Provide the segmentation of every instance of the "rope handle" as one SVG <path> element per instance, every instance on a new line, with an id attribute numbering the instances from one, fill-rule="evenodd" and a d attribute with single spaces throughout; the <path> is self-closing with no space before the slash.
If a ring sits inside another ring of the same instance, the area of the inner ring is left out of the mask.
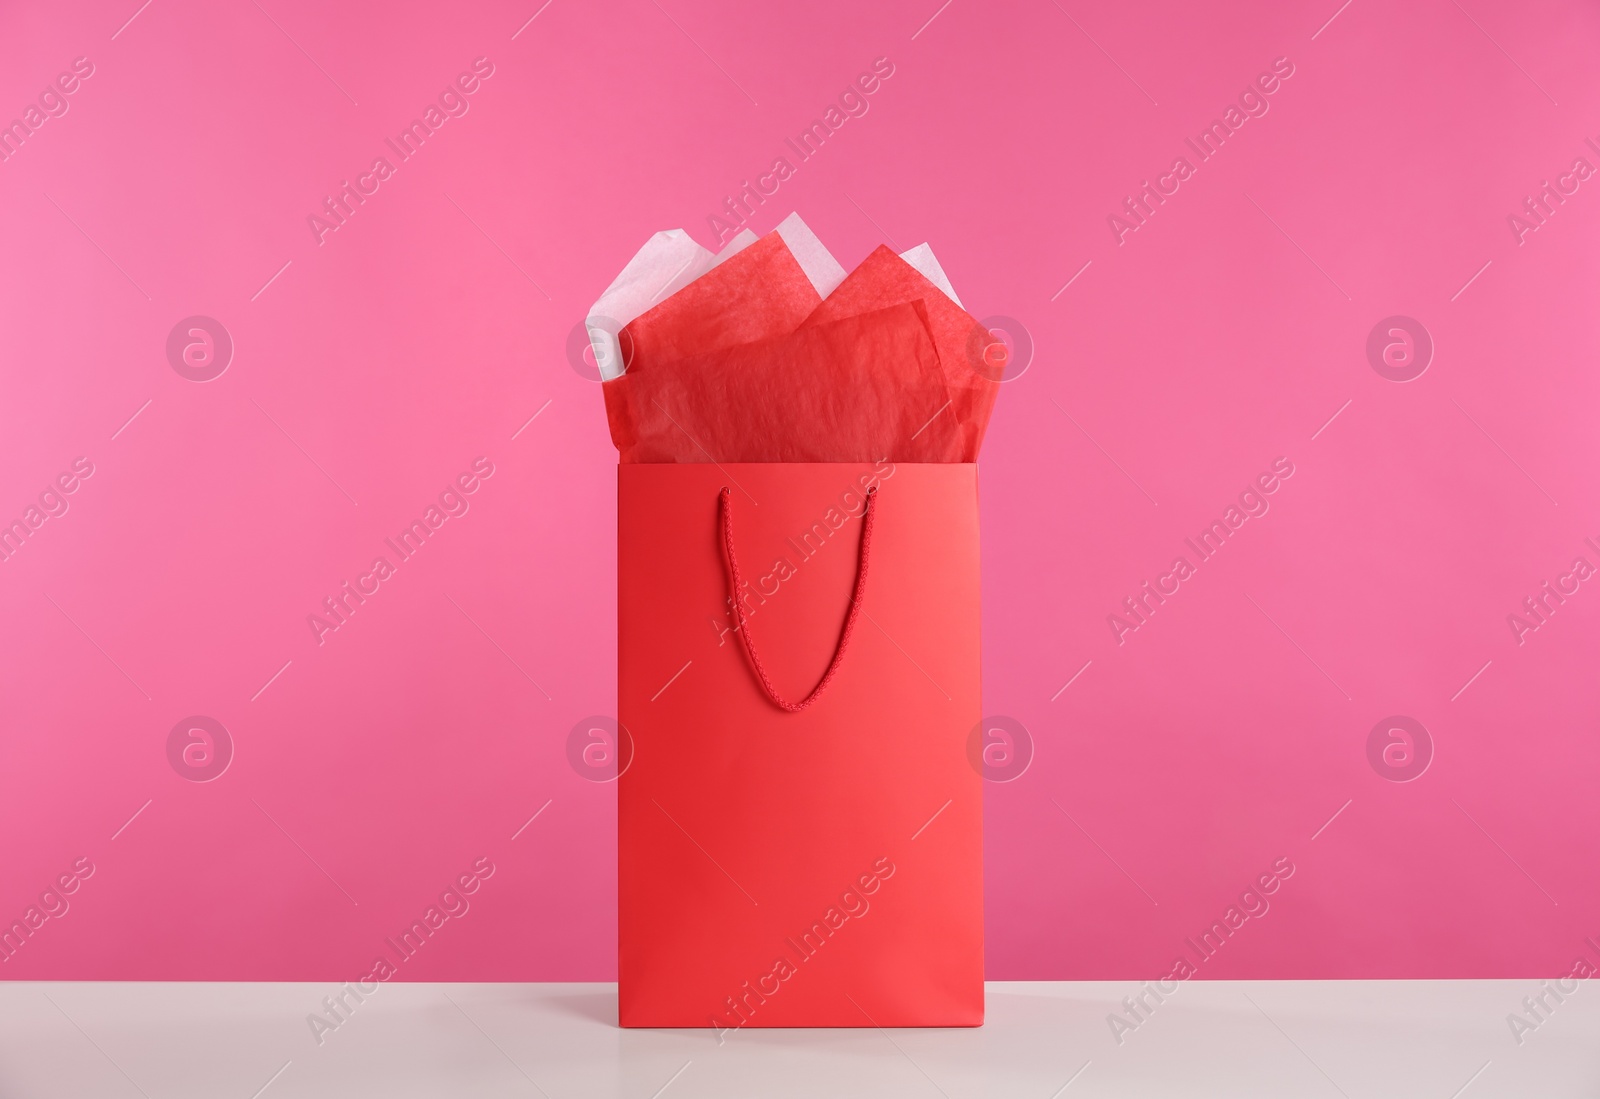
<path id="1" fill-rule="evenodd" d="M 735 554 L 730 489 L 724 485 L 719 495 L 719 506 L 723 543 L 730 575 L 730 596 L 735 612 L 736 630 L 745 652 L 765 694 L 779 708 L 792 713 L 801 712 L 813 704 L 823 693 L 840 667 L 861 609 L 866 583 L 874 521 L 874 501 L 878 488 L 875 484 L 866 493 L 857 575 L 847 614 L 838 645 L 826 672 L 813 690 L 800 702 L 787 702 L 777 691 L 758 655 L 740 594 L 743 583 Z"/>

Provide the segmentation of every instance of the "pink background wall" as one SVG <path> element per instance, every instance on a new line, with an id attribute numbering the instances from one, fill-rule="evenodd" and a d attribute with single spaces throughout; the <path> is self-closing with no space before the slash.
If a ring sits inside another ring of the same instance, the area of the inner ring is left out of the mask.
<path id="1" fill-rule="evenodd" d="M 972 312 L 1020 320 L 1037 353 L 1003 395 L 983 460 L 986 709 L 1025 725 L 1036 751 L 1025 774 L 987 787 L 989 976 L 1003 979 L 1162 975 L 1231 904 L 1256 912 L 1200 971 L 1202 977 L 1467 977 L 1562 973 L 1600 921 L 1596 652 L 1600 581 L 1584 581 L 1521 639 L 1506 618 L 1581 558 L 1600 567 L 1600 497 L 1594 459 L 1598 178 L 1561 180 L 1580 157 L 1600 169 L 1599 13 L 1576 2 L 1229 4 L 883 4 L 529 3 L 347 15 L 300 1 L 10 8 L 0 38 L 0 121 L 21 113 L 80 56 L 94 68 L 0 167 L 1 520 L 20 519 L 80 456 L 94 468 L 1 566 L 0 921 L 57 909 L 0 969 L 7 978 L 353 978 L 478 859 L 495 871 L 400 974 L 403 979 L 599 979 L 614 976 L 614 791 L 568 764 L 568 730 L 614 708 L 614 459 L 596 386 L 568 363 L 566 342 L 592 300 L 651 231 L 681 226 L 713 245 L 706 221 L 879 56 L 895 73 L 751 221 L 762 232 L 796 208 L 848 267 L 877 245 L 931 242 Z M 494 67 L 450 120 L 320 244 L 306 222 L 478 57 Z M 493 468 L 430 540 L 320 645 L 306 620 L 482 456 Z M 225 372 L 203 384 L 180 375 L 167 356 L 169 333 L 196 314 L 219 321 L 234 345 Z M 1434 345 L 1425 373 L 1402 384 L 1368 360 L 1369 332 L 1400 314 Z M 1185 546 L 1282 456 L 1294 470 L 1209 561 Z M 1280 57 L 1292 71 L 1207 161 L 1186 145 Z M 1107 217 L 1181 156 L 1195 171 L 1121 244 Z M 1107 618 L 1182 555 L 1195 571 L 1121 642 Z M 1578 188 L 1521 240 L 1508 220 L 1545 182 Z M 1367 752 L 1395 714 L 1415 719 L 1432 744 Z M 1262 905 L 1238 896 L 1281 858 L 1296 870 Z M 226 729 L 231 759 L 220 741 L 181 753 L 192 714 Z M 95 871 L 64 898 L 38 898 L 82 857 Z M 1428 767 L 1405 783 L 1407 750 Z"/>

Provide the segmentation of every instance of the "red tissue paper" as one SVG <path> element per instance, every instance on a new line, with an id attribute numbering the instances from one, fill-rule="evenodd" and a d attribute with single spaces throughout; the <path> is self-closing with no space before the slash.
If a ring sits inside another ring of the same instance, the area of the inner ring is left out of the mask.
<path id="1" fill-rule="evenodd" d="M 853 462 L 960 463 L 976 461 L 997 392 L 1006 347 L 915 266 L 881 245 L 836 286 L 826 286 L 827 271 L 838 267 L 812 237 L 802 264 L 777 230 L 730 256 L 627 323 L 615 336 L 624 372 L 602 382 L 608 418 L 621 463 L 810 463 Z M 816 284 L 820 278 L 829 292 L 824 300 Z"/>

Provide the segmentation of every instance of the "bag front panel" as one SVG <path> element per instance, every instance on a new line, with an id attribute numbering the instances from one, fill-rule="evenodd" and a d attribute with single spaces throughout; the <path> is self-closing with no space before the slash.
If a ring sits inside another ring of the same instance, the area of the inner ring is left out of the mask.
<path id="1" fill-rule="evenodd" d="M 981 779 L 968 758 L 968 740 L 980 719 L 979 575 L 975 465 L 643 465 L 619 466 L 619 718 L 633 740 L 632 760 L 619 782 L 619 955 L 621 1022 L 630 1026 L 839 1026 L 976 1025 L 982 1021 Z M 804 698 L 835 654 L 856 576 L 866 488 L 875 485 L 873 534 L 861 613 L 836 674 L 816 703 L 798 714 L 779 709 L 764 694 L 731 619 L 717 497 L 730 487 L 734 542 L 743 579 L 748 630 L 775 689 L 788 700 Z"/>

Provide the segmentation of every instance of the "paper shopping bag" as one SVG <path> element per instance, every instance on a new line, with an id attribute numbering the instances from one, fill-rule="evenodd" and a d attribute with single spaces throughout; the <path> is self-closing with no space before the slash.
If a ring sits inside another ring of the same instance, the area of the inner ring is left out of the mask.
<path id="1" fill-rule="evenodd" d="M 633 1027 L 976 1026 L 983 1018 L 981 779 L 968 760 L 966 742 L 980 720 L 979 559 L 976 466 L 971 464 L 631 464 L 619 466 L 619 720 L 631 742 L 631 760 L 618 780 L 620 1024 Z"/>

